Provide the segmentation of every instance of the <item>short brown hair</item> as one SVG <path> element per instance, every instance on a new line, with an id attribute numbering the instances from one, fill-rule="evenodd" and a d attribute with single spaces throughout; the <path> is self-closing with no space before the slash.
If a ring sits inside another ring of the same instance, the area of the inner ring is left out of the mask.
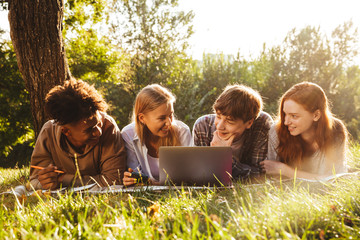
<path id="1" fill-rule="evenodd" d="M 262 99 L 259 93 L 251 88 L 243 85 L 236 84 L 227 86 L 217 99 L 213 105 L 214 112 L 219 112 L 223 115 L 232 117 L 234 119 L 240 119 L 246 122 L 252 119 L 256 119 L 261 111 L 263 106 Z"/>
<path id="2" fill-rule="evenodd" d="M 45 99 L 45 108 L 47 115 L 61 125 L 64 125 L 70 123 L 75 123 L 83 119 L 89 118 L 94 115 L 97 111 L 101 111 L 105 112 L 107 110 L 108 106 L 101 95 L 97 91 L 93 86 L 81 80 L 77 80 L 73 78 L 71 80 L 65 81 L 63 85 L 56 86 L 50 90 Z"/>

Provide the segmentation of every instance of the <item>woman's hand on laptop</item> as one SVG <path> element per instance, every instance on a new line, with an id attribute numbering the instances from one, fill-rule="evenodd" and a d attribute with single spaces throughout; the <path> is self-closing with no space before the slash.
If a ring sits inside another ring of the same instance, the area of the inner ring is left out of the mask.
<path id="1" fill-rule="evenodd" d="M 231 146 L 234 138 L 235 136 L 236 135 L 231 135 L 228 139 L 224 139 L 220 137 L 217 130 L 213 132 L 213 138 L 210 144 L 210 146 Z"/>

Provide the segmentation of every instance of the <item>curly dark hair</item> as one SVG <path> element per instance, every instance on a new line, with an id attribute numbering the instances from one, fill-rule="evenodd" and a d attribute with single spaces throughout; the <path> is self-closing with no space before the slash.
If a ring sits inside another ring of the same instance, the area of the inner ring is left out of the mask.
<path id="1" fill-rule="evenodd" d="M 89 118 L 94 115 L 97 111 L 101 111 L 105 112 L 107 110 L 108 106 L 101 95 L 97 91 L 93 86 L 81 80 L 77 80 L 73 78 L 71 80 L 65 81 L 63 85 L 56 86 L 50 90 L 45 99 L 45 108 L 46 112 L 50 118 L 54 120 L 61 125 L 64 125 L 70 123 L 75 123 L 83 119 Z"/>

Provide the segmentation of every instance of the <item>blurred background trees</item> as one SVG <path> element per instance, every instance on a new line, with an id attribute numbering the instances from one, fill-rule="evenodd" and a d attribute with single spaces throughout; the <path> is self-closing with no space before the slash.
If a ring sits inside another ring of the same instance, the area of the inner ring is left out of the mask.
<path id="1" fill-rule="evenodd" d="M 238 83 L 247 85 L 259 91 L 263 97 L 266 111 L 275 116 L 277 112 L 279 98 L 293 84 L 303 81 L 315 82 L 323 87 L 331 102 L 333 112 L 344 121 L 354 141 L 360 140 L 360 69 L 352 60 L 358 53 L 359 40 L 358 32 L 349 21 L 335 28 L 331 36 L 327 36 L 318 28 L 310 26 L 300 29 L 292 29 L 279 46 L 264 46 L 258 57 L 245 59 L 240 52 L 233 55 L 213 54 L 204 54 L 202 61 L 195 61 L 185 53 L 189 46 L 187 41 L 193 32 L 192 27 L 193 13 L 177 10 L 178 0 L 156 0 L 152 1 L 140 0 L 103 0 L 99 1 L 69 0 L 65 3 L 63 34 L 69 67 L 72 75 L 94 84 L 102 93 L 111 106 L 109 112 L 116 120 L 120 129 L 129 123 L 134 100 L 138 91 L 147 84 L 158 83 L 171 89 L 177 97 L 175 108 L 176 117 L 185 122 L 191 129 L 195 120 L 202 115 L 212 112 L 212 105 L 216 98 L 226 85 Z M 31 116 L 29 106 L 28 94 L 17 68 L 15 56 L 11 44 L 5 40 L 1 40 L 0 47 L 0 102 L 0 165 L 4 163 L 16 163 L 27 164 L 29 158 L 20 156 L 14 151 L 16 144 L 21 144 L 29 139 L 33 141 Z"/>
<path id="2" fill-rule="evenodd" d="M 28 140 L 34 138 L 33 133 L 33 124 L 30 107 L 29 95 L 25 87 L 25 83 L 18 69 L 15 53 L 13 48 L 11 42 L 2 38 L 3 31 L 0 31 L 0 89 L 0 164 L 3 166 L 7 166 L 7 162 L 11 162 L 10 160 L 6 162 L 6 158 L 17 144 L 22 144 Z"/>

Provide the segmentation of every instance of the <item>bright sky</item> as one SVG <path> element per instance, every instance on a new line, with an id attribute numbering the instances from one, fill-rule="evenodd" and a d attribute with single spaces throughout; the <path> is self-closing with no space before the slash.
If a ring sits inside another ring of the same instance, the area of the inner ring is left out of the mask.
<path id="1" fill-rule="evenodd" d="M 294 28 L 301 29 L 308 25 L 318 27 L 329 36 L 334 29 L 339 25 L 351 19 L 356 27 L 360 28 L 360 0 L 180 0 L 180 6 L 185 9 L 194 11 L 195 15 L 194 22 L 194 27 L 195 33 L 191 40 L 192 50 L 192 54 L 195 59 L 201 59 L 203 52 L 212 53 L 236 54 L 239 49 L 242 56 L 248 57 L 249 55 L 256 56 L 261 52 L 264 42 L 269 47 L 280 44 L 284 39 L 289 31 Z"/>
<path id="2" fill-rule="evenodd" d="M 192 48 L 191 53 L 195 59 L 201 59 L 203 52 L 212 53 L 236 54 L 240 50 L 241 55 L 245 57 L 251 56 L 256 57 L 262 49 L 264 42 L 269 47 L 280 44 L 292 28 L 300 29 L 308 25 L 319 27 L 323 31 L 330 36 L 331 32 L 339 25 L 351 19 L 356 27 L 360 28 L 360 0 L 179 0 L 181 8 L 185 10 L 193 10 L 195 14 L 194 23 L 194 34 L 190 41 Z M 0 10 L 0 27 L 4 29 L 8 29 L 7 13 Z M 360 57 L 356 60 L 360 65 Z"/>

